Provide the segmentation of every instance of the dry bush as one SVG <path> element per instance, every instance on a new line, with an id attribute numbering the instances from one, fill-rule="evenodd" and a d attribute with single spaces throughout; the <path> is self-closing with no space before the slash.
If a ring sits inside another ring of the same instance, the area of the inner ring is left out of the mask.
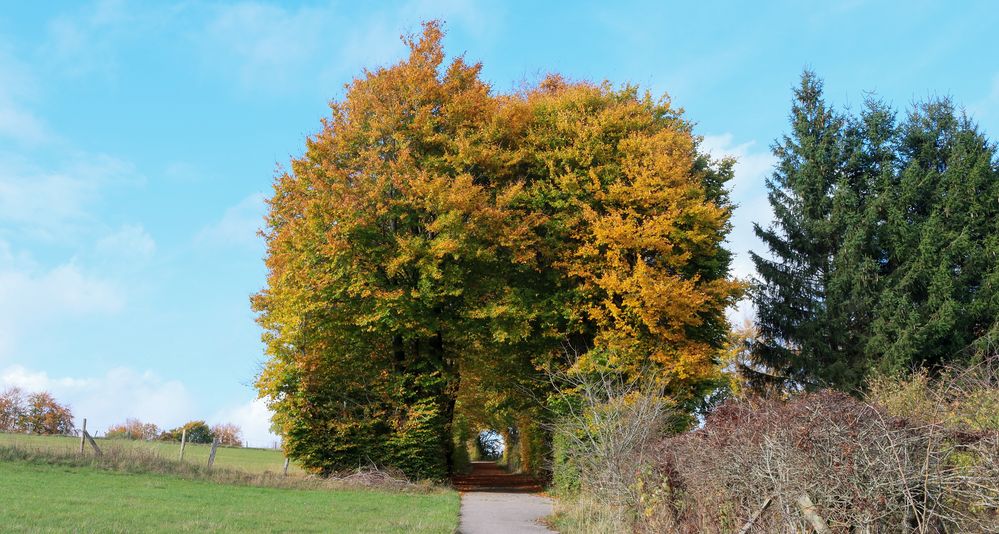
<path id="1" fill-rule="evenodd" d="M 112 439 L 151 440 L 156 439 L 160 433 L 159 429 L 155 424 L 149 423 L 144 423 L 138 419 L 128 418 L 124 423 L 113 425 L 106 431 L 105 437 Z"/>
<path id="2" fill-rule="evenodd" d="M 21 389 L 14 387 L 6 389 L 0 393 L 0 432 L 19 432 L 21 422 L 25 412 L 24 396 Z"/>
<path id="3" fill-rule="evenodd" d="M 944 369 L 938 378 L 931 380 L 925 371 L 916 372 L 908 378 L 898 379 L 878 377 L 870 381 L 868 396 L 870 402 L 882 406 L 893 416 L 902 417 L 925 424 L 939 425 L 956 432 L 999 431 L 999 368 L 999 358 L 993 357 L 978 365 L 960 368 L 954 367 Z"/>
<path id="4" fill-rule="evenodd" d="M 561 396 L 556 403 L 559 415 L 552 429 L 556 460 L 553 467 L 556 490 L 560 493 L 557 522 L 561 529 L 574 532 L 617 532 L 630 530 L 640 495 L 637 483 L 642 469 L 650 460 L 648 453 L 661 436 L 673 411 L 663 395 L 661 388 L 649 382 L 630 381 L 615 373 L 591 372 L 559 376 Z"/>
<path id="5" fill-rule="evenodd" d="M 754 399 L 730 400 L 710 415 L 704 427 L 694 432 L 666 439 L 660 444 L 656 467 L 643 481 L 642 527 L 649 532 L 736 532 L 757 514 L 751 532 L 800 532 L 812 530 L 796 500 L 806 494 L 832 532 L 999 532 L 999 441 L 995 432 L 958 431 L 933 421 L 910 421 L 890 415 L 886 410 L 832 391 L 797 396 L 789 401 Z"/>
<path id="6" fill-rule="evenodd" d="M 211 427 L 211 435 L 218 441 L 220 445 L 232 447 L 242 447 L 242 432 L 239 426 L 231 423 L 220 423 Z"/>

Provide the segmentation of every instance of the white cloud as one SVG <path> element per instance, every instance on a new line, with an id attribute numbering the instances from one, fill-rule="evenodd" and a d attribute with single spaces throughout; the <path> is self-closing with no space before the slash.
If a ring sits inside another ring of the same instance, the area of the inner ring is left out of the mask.
<path id="1" fill-rule="evenodd" d="M 151 257 L 156 249 L 156 243 L 141 225 L 125 225 L 114 232 L 105 236 L 97 241 L 95 247 L 102 260 L 109 261 L 143 261 Z"/>
<path id="2" fill-rule="evenodd" d="M 733 134 L 727 133 L 722 135 L 704 136 L 701 148 L 716 158 L 728 156 L 736 158 L 735 175 L 732 185 L 731 198 L 737 205 L 732 217 L 733 229 L 726 241 L 734 254 L 732 272 L 736 277 L 748 278 L 756 273 L 748 251 L 765 252 L 765 248 L 753 231 L 754 222 L 766 227 L 772 219 L 773 215 L 767 199 L 765 181 L 776 162 L 776 158 L 767 150 L 758 150 L 754 142 L 735 143 Z M 730 320 L 736 321 L 752 316 L 752 305 L 744 300 L 728 313 Z"/>
<path id="3" fill-rule="evenodd" d="M 21 143 L 34 144 L 46 140 L 50 135 L 43 121 L 25 109 L 21 108 L 11 101 L 4 100 L 0 94 L 0 136 L 12 139 Z M 0 78 L 0 84 L 4 83 Z"/>
<path id="4" fill-rule="evenodd" d="M 44 268 L 38 265 L 29 253 L 13 251 L 9 244 L 0 239 L 0 359 L 14 351 L 18 335 L 31 326 L 62 318 L 89 316 L 96 314 L 114 314 L 125 306 L 124 292 L 113 282 L 86 272 L 72 260 L 51 268 Z"/>
<path id="5" fill-rule="evenodd" d="M 48 24 L 46 40 L 40 51 L 40 56 L 65 74 L 72 76 L 79 76 L 97 72 L 108 74 L 114 69 L 115 53 L 114 38 L 119 31 L 136 30 L 137 22 L 121 0 L 99 0 L 74 13 L 64 13 L 53 18 Z"/>
<path id="6" fill-rule="evenodd" d="M 262 245 L 262 241 L 257 234 L 258 230 L 263 226 L 266 209 L 265 195 L 261 193 L 255 193 L 245 198 L 235 205 L 227 209 L 221 219 L 205 227 L 196 235 L 195 242 L 214 245 L 235 245 L 255 248 Z"/>
<path id="7" fill-rule="evenodd" d="M 235 74 L 247 89 L 281 90 L 322 87 L 338 87 L 361 68 L 383 65 L 400 57 L 405 49 L 399 38 L 402 33 L 419 32 L 419 20 L 444 19 L 450 27 L 461 27 L 475 39 L 489 39 L 497 35 L 502 17 L 501 9 L 489 4 L 481 5 L 462 0 L 412 0 L 359 15 L 346 15 L 338 5 L 287 7 L 254 1 L 229 4 L 218 7 L 212 20 L 195 38 L 202 44 L 202 55 L 213 68 Z"/>
<path id="8" fill-rule="evenodd" d="M 17 155 L 0 154 L 0 223 L 8 223 L 19 235 L 49 240 L 73 241 L 86 224 L 93 221 L 87 210 L 100 196 L 102 189 L 110 185 L 136 181 L 132 165 L 107 155 L 76 154 L 71 155 L 68 163 L 54 165 L 55 170 L 43 169 Z"/>
<path id="9" fill-rule="evenodd" d="M 36 144 L 49 138 L 50 134 L 47 127 L 42 120 L 27 109 L 25 102 L 34 98 L 37 90 L 37 85 L 27 69 L 4 47 L 0 46 L 0 139 L 9 139 L 22 144 Z"/>
<path id="10" fill-rule="evenodd" d="M 242 82 L 248 86 L 258 86 L 279 87 L 288 85 L 308 64 L 318 52 L 324 36 L 333 33 L 328 29 L 338 27 L 331 21 L 333 14 L 331 10 L 311 7 L 302 7 L 296 10 L 287 10 L 279 6 L 252 2 L 242 2 L 221 7 L 204 32 L 209 38 L 205 48 L 205 57 L 220 61 L 214 65 L 224 67 L 235 65 Z"/>
<path id="11" fill-rule="evenodd" d="M 140 372 L 128 367 L 115 367 L 97 377 L 53 377 L 46 372 L 27 368 L 22 365 L 11 365 L 0 369 L 0 390 L 10 387 L 18 387 L 27 392 L 49 391 L 59 402 L 70 405 L 79 427 L 83 418 L 88 418 L 88 430 L 103 433 L 111 425 L 132 418 L 156 424 L 163 429 L 175 428 L 190 420 L 206 418 L 200 410 L 193 396 L 182 382 L 175 380 L 165 380 L 151 371 Z M 244 440 L 249 446 L 269 448 L 280 442 L 280 438 L 270 432 L 272 413 L 261 398 L 220 410 L 206 420 L 209 424 L 232 423 L 240 427 Z"/>
<path id="12" fill-rule="evenodd" d="M 79 427 L 83 417 L 88 418 L 88 430 L 103 432 L 111 425 L 121 422 L 130 417 L 157 424 L 163 428 L 177 427 L 196 415 L 194 399 L 181 382 L 174 380 L 164 380 L 150 371 L 140 372 L 124 367 L 111 368 L 103 376 L 78 378 L 72 377 L 53 377 L 42 371 L 32 370 L 20 365 L 13 365 L 0 370 L 0 387 L 18 387 L 30 392 L 48 390 L 58 401 L 70 405 Z"/>
<path id="13" fill-rule="evenodd" d="M 267 408 L 266 403 L 263 399 L 255 399 L 248 403 L 232 408 L 222 410 L 211 419 L 209 423 L 234 423 L 242 430 L 244 440 L 250 447 L 271 447 L 276 443 L 280 443 L 280 438 L 270 432 L 272 412 Z"/>
<path id="14" fill-rule="evenodd" d="M 988 90 L 988 93 L 979 100 L 968 106 L 968 111 L 975 120 L 980 122 L 982 127 L 986 132 L 995 131 L 999 124 L 999 113 L 996 111 L 999 106 L 999 72 L 992 77 Z"/>

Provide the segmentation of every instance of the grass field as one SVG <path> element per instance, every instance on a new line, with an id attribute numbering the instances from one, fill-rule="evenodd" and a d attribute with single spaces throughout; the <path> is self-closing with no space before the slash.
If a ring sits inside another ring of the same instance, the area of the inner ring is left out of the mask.
<path id="1" fill-rule="evenodd" d="M 284 459 L 282 451 L 273 449 L 237 448 L 228 448 L 220 447 L 216 453 L 215 466 L 232 468 L 254 473 L 272 472 L 277 473 L 282 472 Z M 64 436 L 46 436 L 0 433 L 0 446 L 13 446 L 24 449 L 63 452 L 79 450 L 79 438 Z M 109 446 L 138 448 L 154 452 L 164 458 L 177 459 L 179 454 L 179 443 L 163 442 L 149 442 L 125 440 L 109 440 L 97 438 L 96 441 L 101 448 Z M 202 444 L 186 444 L 184 461 L 205 466 L 209 455 L 210 446 Z M 289 468 L 289 474 L 301 475 L 305 473 L 293 463 Z"/>
<path id="2" fill-rule="evenodd" d="M 179 444 L 117 440 L 97 440 L 105 454 L 96 458 L 88 447 L 85 455 L 78 454 L 79 438 L 0 434 L 0 530 L 19 532 L 391 532 L 452 533 L 457 528 L 459 500 L 456 492 L 419 484 L 406 491 L 378 484 L 377 488 L 359 488 L 302 476 L 302 470 L 294 470 L 299 476 L 279 476 L 284 456 L 277 450 L 219 448 L 214 469 L 205 468 L 209 446 L 189 444 L 184 463 L 176 462 Z"/>
<path id="3" fill-rule="evenodd" d="M 368 490 L 288 489 L 220 484 L 165 475 L 123 473 L 94 468 L 40 463 L 36 461 L 0 461 L 0 524 L 4 531 L 25 532 L 368 532 L 452 533 L 457 527 L 458 495 L 451 491 L 412 493 Z"/>

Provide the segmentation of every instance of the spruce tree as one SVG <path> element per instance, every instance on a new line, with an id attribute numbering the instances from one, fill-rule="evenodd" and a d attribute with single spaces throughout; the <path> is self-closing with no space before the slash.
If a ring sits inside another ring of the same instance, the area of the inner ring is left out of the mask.
<path id="1" fill-rule="evenodd" d="M 779 162 L 767 183 L 769 201 L 774 213 L 774 221 L 767 229 L 754 224 L 755 234 L 769 247 L 770 257 L 751 253 L 759 277 L 754 282 L 753 298 L 758 314 L 758 336 L 753 345 L 753 360 L 758 365 L 753 376 L 757 382 L 775 381 L 794 386 L 854 383 L 859 352 L 848 346 L 843 316 L 830 300 L 836 256 L 843 244 L 846 229 L 857 215 L 863 191 L 851 182 L 848 126 L 845 120 L 826 105 L 822 93 L 822 82 L 811 72 L 805 71 L 795 92 L 791 115 L 791 133 L 771 147 Z"/>
<path id="2" fill-rule="evenodd" d="M 753 292 L 758 314 L 758 335 L 753 344 L 750 378 L 793 386 L 831 386 L 856 392 L 869 371 L 896 373 L 919 368 L 935 369 L 995 346 L 999 328 L 999 174 L 995 146 L 946 99 L 931 100 L 916 107 L 900 126 L 891 108 L 872 99 L 856 117 L 840 116 L 822 101 L 821 83 L 807 71 L 796 93 L 791 116 L 792 132 L 773 148 L 779 162 L 768 184 L 775 221 L 768 229 L 755 229 L 770 251 L 770 258 L 753 254 L 759 276 Z"/>
<path id="3" fill-rule="evenodd" d="M 897 265 L 888 278 L 869 348 L 880 371 L 903 372 L 918 367 L 935 368 L 970 356 L 976 343 L 994 329 L 999 312 L 995 275 L 997 266 L 996 223 L 999 218 L 999 175 L 995 159 L 995 148 L 969 119 L 958 114 L 948 99 L 930 101 L 919 106 L 912 112 L 903 128 L 900 144 L 902 165 L 897 188 L 884 192 L 891 214 L 888 221 L 889 239 L 885 244 L 889 263 Z"/>

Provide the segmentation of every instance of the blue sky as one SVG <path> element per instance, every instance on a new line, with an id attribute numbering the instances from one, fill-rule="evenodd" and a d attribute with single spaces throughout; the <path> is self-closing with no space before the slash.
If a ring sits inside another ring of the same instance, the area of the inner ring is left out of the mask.
<path id="1" fill-rule="evenodd" d="M 264 285 L 263 245 L 256 236 L 275 167 L 302 153 L 305 137 L 317 130 L 328 103 L 360 69 L 392 63 L 405 53 L 399 34 L 418 30 L 421 19 L 445 19 L 447 52 L 484 62 L 483 75 L 497 91 L 507 91 L 555 70 L 572 78 L 636 83 L 657 93 L 667 92 L 685 110 L 712 153 L 740 157 L 732 193 L 739 205 L 731 240 L 739 276 L 751 274 L 744 250 L 755 246 L 750 221 L 769 219 L 762 182 L 772 162 L 768 145 L 785 130 L 791 89 L 804 66 L 824 77 L 828 96 L 837 105 L 858 107 L 870 90 L 901 108 L 931 95 L 950 95 L 992 135 L 999 131 L 999 47 L 995 39 L 999 8 L 993 2 L 852 2 L 459 2 L 96 2 L 8 2 L 0 13 L 0 384 L 51 390 L 98 430 L 132 416 L 170 428 L 192 418 L 237 422 L 252 445 L 271 445 L 266 412 L 250 385 L 264 355 L 247 297 Z"/>

